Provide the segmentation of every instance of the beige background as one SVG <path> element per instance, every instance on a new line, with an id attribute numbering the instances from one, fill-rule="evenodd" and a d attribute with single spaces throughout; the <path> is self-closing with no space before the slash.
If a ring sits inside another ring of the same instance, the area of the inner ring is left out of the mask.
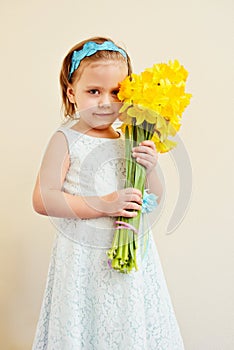
<path id="1" fill-rule="evenodd" d="M 234 259 L 233 180 L 234 176 L 233 155 L 233 90 L 233 24 L 234 0 L 163 0 L 121 0 L 114 2 L 103 0 L 96 1 L 64 0 L 3 0 L 1 4 L 1 68 L 1 165 L 0 290 L 1 296 L 0 303 L 0 348 L 4 350 L 30 350 L 43 293 L 54 233 L 54 229 L 48 219 L 33 212 L 31 204 L 31 195 L 37 171 L 48 140 L 61 121 L 58 76 L 61 62 L 67 50 L 77 42 L 93 35 L 107 35 L 126 47 L 132 57 L 135 73 L 157 62 L 178 58 L 190 72 L 188 87 L 194 97 L 184 116 L 183 126 L 180 135 L 189 153 L 193 171 L 193 194 L 189 209 L 183 221 L 173 234 L 167 235 L 166 230 L 178 193 L 178 176 L 169 155 L 160 156 L 160 160 L 166 184 L 166 203 L 155 228 L 155 237 L 173 303 L 187 350 L 232 350 L 234 346 L 234 275 L 233 271 Z"/>

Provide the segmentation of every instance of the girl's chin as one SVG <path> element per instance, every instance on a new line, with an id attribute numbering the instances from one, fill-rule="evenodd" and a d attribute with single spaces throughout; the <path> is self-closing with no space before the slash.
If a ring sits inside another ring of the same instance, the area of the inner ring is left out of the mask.
<path id="1" fill-rule="evenodd" d="M 106 124 L 98 124 L 93 126 L 94 129 L 100 130 L 104 130 L 109 128 L 112 124 L 113 123 L 108 123 Z"/>
<path id="2" fill-rule="evenodd" d="M 103 119 L 99 118 L 101 119 L 97 120 L 93 123 L 92 123 L 91 127 L 93 127 L 93 128 L 101 130 L 102 129 L 106 129 L 110 127 L 115 121 L 118 118 L 109 118 L 105 120 L 103 117 Z"/>

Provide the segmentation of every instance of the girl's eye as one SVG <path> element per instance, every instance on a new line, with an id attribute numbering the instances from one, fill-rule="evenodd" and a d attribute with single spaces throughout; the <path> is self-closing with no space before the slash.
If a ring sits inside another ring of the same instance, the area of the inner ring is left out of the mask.
<path id="1" fill-rule="evenodd" d="M 99 90 L 95 89 L 92 89 L 88 91 L 90 94 L 95 95 L 99 94 Z"/>
<path id="2" fill-rule="evenodd" d="M 119 94 L 119 89 L 115 89 L 117 90 L 113 90 L 112 93 L 114 96 L 117 96 L 118 92 Z"/>

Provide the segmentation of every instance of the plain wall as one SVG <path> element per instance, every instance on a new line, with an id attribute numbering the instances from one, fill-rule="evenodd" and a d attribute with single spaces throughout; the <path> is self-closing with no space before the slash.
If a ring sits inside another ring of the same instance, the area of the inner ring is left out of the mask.
<path id="1" fill-rule="evenodd" d="M 234 194 L 233 135 L 234 128 L 233 115 L 233 29 L 234 0 L 163 0 L 96 1 L 52 0 L 3 0 L 0 6 L 1 46 L 1 187 L 0 268 L 0 348 L 6 350 L 30 350 L 40 309 L 55 230 L 49 219 L 33 212 L 31 201 L 32 190 L 43 153 L 50 137 L 61 121 L 58 75 L 63 57 L 74 44 L 90 36 L 99 35 L 111 37 L 128 50 L 133 62 L 134 71 L 138 73 L 154 63 L 176 58 L 189 70 L 188 89 L 194 96 L 184 115 L 180 136 L 186 147 L 193 170 L 193 194 L 187 213 L 182 222 L 171 235 L 165 233 L 175 204 L 179 189 L 177 172 L 169 155 L 160 155 L 160 162 L 166 183 L 166 197 L 163 209 L 154 228 L 155 238 L 172 300 L 185 344 L 186 350 L 232 350 L 234 346 L 234 231 L 233 198 Z"/>

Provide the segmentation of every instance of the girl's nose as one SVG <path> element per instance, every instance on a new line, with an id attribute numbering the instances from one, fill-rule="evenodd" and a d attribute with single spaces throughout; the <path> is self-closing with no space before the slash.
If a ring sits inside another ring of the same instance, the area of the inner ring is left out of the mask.
<path id="1" fill-rule="evenodd" d="M 111 101 L 112 103 L 111 97 L 107 94 L 100 96 L 99 103 L 98 102 L 99 107 L 105 107 L 109 108 L 111 105 Z"/>

